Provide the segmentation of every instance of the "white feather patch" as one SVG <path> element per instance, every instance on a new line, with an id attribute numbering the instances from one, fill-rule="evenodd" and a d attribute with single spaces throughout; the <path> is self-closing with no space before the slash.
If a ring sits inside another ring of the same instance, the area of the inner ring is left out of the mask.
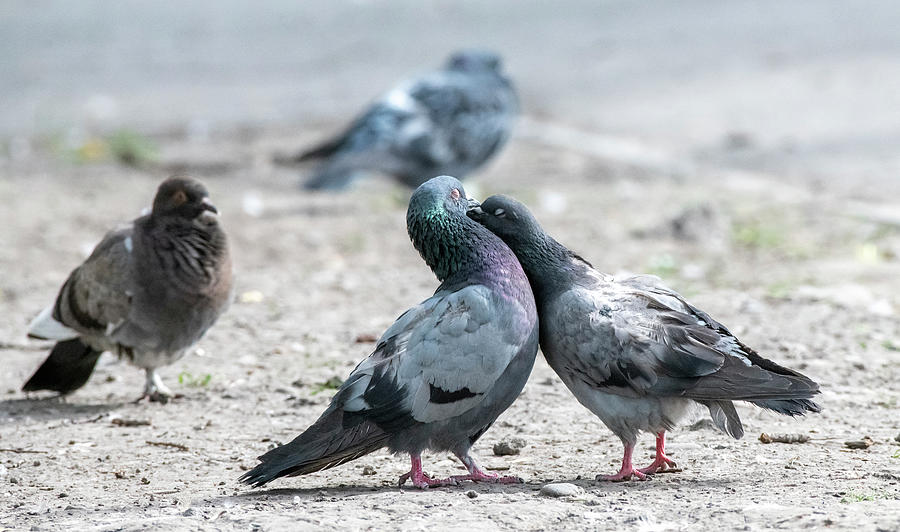
<path id="1" fill-rule="evenodd" d="M 44 309 L 38 316 L 33 319 L 28 328 L 28 336 L 40 339 L 55 340 L 66 340 L 78 337 L 80 333 L 67 327 L 53 318 L 53 304 Z"/>
<path id="2" fill-rule="evenodd" d="M 408 92 L 408 88 L 404 86 L 405 87 L 399 87 L 389 92 L 385 98 L 386 103 L 390 106 L 401 111 L 412 113 L 416 111 L 417 107 L 417 103 Z"/>

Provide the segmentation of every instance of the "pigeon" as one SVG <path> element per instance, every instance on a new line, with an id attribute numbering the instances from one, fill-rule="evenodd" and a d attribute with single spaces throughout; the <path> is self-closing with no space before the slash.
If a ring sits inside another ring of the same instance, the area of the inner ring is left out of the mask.
<path id="1" fill-rule="evenodd" d="M 406 221 L 411 241 L 441 283 L 432 297 L 403 313 L 379 340 L 374 351 L 352 371 L 320 418 L 297 438 L 260 456 L 258 465 L 239 479 L 257 488 L 279 477 L 302 475 L 334 467 L 384 447 L 395 453 L 408 453 L 411 458 L 411 470 L 399 478 L 401 487 L 409 479 L 417 489 L 450 485 L 466 480 L 495 483 L 522 482 L 518 477 L 486 473 L 469 453 L 470 447 L 515 400 L 523 388 L 533 366 L 538 346 L 537 310 L 528 280 L 512 251 L 498 237 L 465 216 L 469 204 L 462 185 L 456 178 L 441 175 L 426 182 L 412 193 Z M 467 469 L 469 474 L 435 479 L 422 471 L 422 451 L 451 451 Z"/>
<path id="2" fill-rule="evenodd" d="M 88 258 L 70 274 L 53 304 L 38 315 L 29 326 L 28 335 L 33 338 L 57 341 L 47 358 L 23 387 L 24 391 L 51 390 L 65 396 L 82 387 L 88 380 L 101 353 L 105 351 L 115 353 L 146 371 L 146 383 L 142 398 L 164 402 L 173 395 L 156 372 L 157 368 L 174 363 L 209 329 L 230 303 L 232 291 L 232 269 L 226 236 L 218 221 L 218 211 L 211 201 L 205 186 L 192 178 L 177 176 L 165 180 L 159 187 L 150 213 L 107 233 Z"/>
<path id="3" fill-rule="evenodd" d="M 518 257 L 532 284 L 539 310 L 541 348 L 549 364 L 582 405 L 599 417 L 625 444 L 621 470 L 614 475 L 598 476 L 598 480 L 644 479 L 648 475 L 675 467 L 675 463 L 665 454 L 665 435 L 695 402 L 706 407 L 715 425 L 735 439 L 743 436 L 743 427 L 732 401 L 746 401 L 774 412 L 794 416 L 821 410 L 810 398 L 819 392 L 819 385 L 804 375 L 764 358 L 733 335 L 726 327 L 651 276 L 614 277 L 602 273 L 547 234 L 525 206 L 512 198 L 496 195 L 471 208 L 468 214 L 504 240 Z M 656 434 L 656 458 L 650 466 L 637 470 L 632 464 L 632 452 L 641 431 Z"/>
<path id="4" fill-rule="evenodd" d="M 402 83 L 373 104 L 342 133 L 336 137 L 287 160 L 292 163 L 318 160 L 322 161 L 312 177 L 304 184 L 304 188 L 318 190 L 338 190 L 346 187 L 359 171 L 373 171 L 391 175 L 410 188 L 415 188 L 435 175 L 451 174 L 461 178 L 483 165 L 502 148 L 509 136 L 518 108 L 518 100 L 512 84 L 502 71 L 500 56 L 489 52 L 465 51 L 452 54 L 442 69 Z"/>

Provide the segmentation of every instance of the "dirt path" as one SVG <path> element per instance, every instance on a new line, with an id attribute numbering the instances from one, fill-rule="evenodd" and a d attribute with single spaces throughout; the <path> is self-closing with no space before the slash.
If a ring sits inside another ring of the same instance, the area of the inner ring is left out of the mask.
<path id="1" fill-rule="evenodd" d="M 527 200 L 554 234 L 606 271 L 656 272 L 761 352 L 822 382 L 822 415 L 788 420 L 741 406 L 747 437 L 736 442 L 703 424 L 674 431 L 668 447 L 683 471 L 643 482 L 599 483 L 593 476 L 616 470 L 622 449 L 612 434 L 574 400 L 541 359 L 524 393 L 473 449 L 489 467 L 523 476 L 520 486 L 471 485 L 423 492 L 395 486 L 408 464 L 406 458 L 377 453 L 324 473 L 277 481 L 267 490 L 248 490 L 235 481 L 267 449 L 296 435 L 324 409 L 331 393 L 320 384 L 345 374 L 374 347 L 366 338 L 379 335 L 403 310 L 427 297 L 437 284 L 408 242 L 404 224 L 406 192 L 372 181 L 343 196 L 308 197 L 295 189 L 295 173 L 271 168 L 264 160 L 273 147 L 295 145 L 299 139 L 270 134 L 220 139 L 188 151 L 179 139 L 163 140 L 163 163 L 189 162 L 209 186 L 233 241 L 239 275 L 238 300 L 192 355 L 163 371 L 168 384 L 185 396 L 165 406 L 129 403 L 140 393 L 141 373 L 111 357 L 103 359 L 88 385 L 64 402 L 18 392 L 44 353 L 21 337 L 29 319 L 53 298 L 58 285 L 111 224 L 133 217 L 149 200 L 165 169 L 141 171 L 108 165 L 70 165 L 41 154 L 4 166 L 0 185 L 0 338 L 5 369 L 0 378 L 0 529 L 28 530 L 281 529 L 608 529 L 612 530 L 809 529 L 899 530 L 900 522 L 900 326 L 896 315 L 900 304 L 900 230 L 888 222 L 867 220 L 868 213 L 892 212 L 892 205 L 864 204 L 851 215 L 843 198 L 826 190 L 797 189 L 749 174 L 699 171 L 676 178 L 652 174 L 637 168 L 518 142 L 470 188 L 479 198 L 501 190 Z M 574 497 L 548 498 L 538 492 L 547 482 L 570 482 L 584 490 Z M 801 433 L 811 439 L 805 444 L 760 444 L 761 433 Z M 528 443 L 518 456 L 493 456 L 492 444 L 517 436 Z M 458 466 L 450 457 L 428 455 L 425 466 L 436 474 L 452 474 Z M 651 460 L 652 440 L 645 436 L 637 454 L 642 462 Z M 844 442 L 869 436 L 874 445 L 853 451 Z"/>

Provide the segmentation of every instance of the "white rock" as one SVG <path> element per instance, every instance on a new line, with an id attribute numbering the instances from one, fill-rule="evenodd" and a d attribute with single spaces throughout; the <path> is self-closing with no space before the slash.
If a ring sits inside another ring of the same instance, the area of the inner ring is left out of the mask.
<path id="1" fill-rule="evenodd" d="M 550 483 L 542 487 L 540 491 L 540 495 L 551 497 L 573 497 L 578 496 L 584 493 L 583 489 L 571 483 Z"/>

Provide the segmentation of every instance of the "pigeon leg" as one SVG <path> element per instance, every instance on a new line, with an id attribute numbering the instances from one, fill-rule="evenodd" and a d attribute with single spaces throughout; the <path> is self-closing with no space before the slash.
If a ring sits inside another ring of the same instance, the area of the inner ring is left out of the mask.
<path id="1" fill-rule="evenodd" d="M 154 368 L 146 368 L 146 377 L 145 388 L 143 394 L 136 402 L 147 399 L 151 402 L 159 402 L 164 404 L 168 402 L 174 395 L 168 387 L 163 383 L 161 378 Z"/>
<path id="2" fill-rule="evenodd" d="M 453 478 L 441 479 L 433 479 L 427 473 L 423 472 L 422 467 L 421 455 L 418 453 L 410 454 L 411 460 L 411 468 L 410 472 L 404 474 L 399 477 L 398 484 L 400 487 L 409 479 L 416 488 L 425 489 L 432 487 L 436 487 L 457 485 L 457 483 Z"/>
<path id="3" fill-rule="evenodd" d="M 596 480 L 617 481 L 622 481 L 631 479 L 632 475 L 641 480 L 646 479 L 646 475 L 642 472 L 634 468 L 632 464 L 632 455 L 635 444 L 633 443 L 626 443 L 625 445 L 622 466 L 618 473 L 611 475 L 597 475 Z"/>
<path id="4" fill-rule="evenodd" d="M 523 483 L 523 479 L 516 476 L 499 476 L 498 474 L 486 472 L 480 468 L 474 458 L 467 454 L 463 454 L 462 456 L 458 456 L 469 472 L 469 475 L 460 475 L 449 477 L 458 482 L 470 480 L 469 481 L 492 483 L 511 484 Z"/>
<path id="5" fill-rule="evenodd" d="M 651 474 L 659 472 L 663 472 L 677 467 L 676 463 L 665 455 L 665 432 L 661 431 L 656 438 L 656 457 L 649 467 L 639 469 L 640 473 Z"/>

